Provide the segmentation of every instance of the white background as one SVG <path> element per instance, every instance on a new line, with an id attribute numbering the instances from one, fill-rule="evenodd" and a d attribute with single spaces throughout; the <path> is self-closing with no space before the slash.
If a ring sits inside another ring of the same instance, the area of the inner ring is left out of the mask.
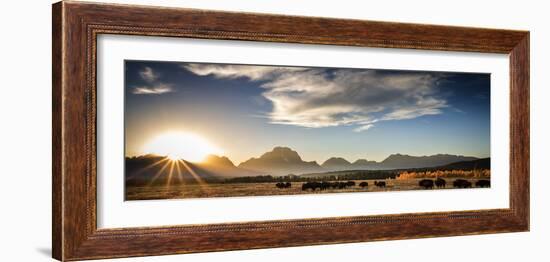
<path id="1" fill-rule="evenodd" d="M 375 1 L 298 1 L 294 0 L 252 1 L 237 0 L 227 1 L 118 1 L 136 3 L 149 3 L 200 8 L 364 19 L 520 29 L 531 30 L 531 200 L 531 232 L 523 233 L 392 241 L 292 248 L 285 248 L 127 259 L 123 261 L 281 261 L 290 260 L 329 261 L 359 258 L 374 261 L 463 261 L 467 260 L 514 261 L 548 261 L 547 248 L 550 238 L 550 212 L 548 208 L 550 179 L 544 164 L 548 155 L 550 127 L 547 120 L 549 90 L 550 82 L 544 77 L 549 67 L 550 28 L 546 26 L 548 21 L 547 10 L 544 1 L 472 1 L 468 0 L 448 2 L 440 1 L 399 1 L 395 0 Z M 0 87 L 0 160 L 3 165 L 1 170 L 0 197 L 2 212 L 0 216 L 0 261 L 48 261 L 51 253 L 51 97 L 51 1 L 37 1 L 8 1 L 2 7 L 0 13 L 2 38 L 0 52 Z"/>

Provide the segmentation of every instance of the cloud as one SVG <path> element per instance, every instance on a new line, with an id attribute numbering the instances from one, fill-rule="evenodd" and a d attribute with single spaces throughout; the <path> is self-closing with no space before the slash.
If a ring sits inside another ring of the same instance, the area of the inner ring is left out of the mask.
<path id="1" fill-rule="evenodd" d="M 174 90 L 170 84 L 159 83 L 159 84 L 151 86 L 142 86 L 134 87 L 132 93 L 138 95 L 158 95 L 166 93 L 174 92 Z"/>
<path id="2" fill-rule="evenodd" d="M 142 79 L 148 82 L 153 82 L 157 80 L 159 76 L 156 72 L 154 72 L 152 68 L 148 67 L 146 67 L 141 71 L 139 73 Z"/>
<path id="3" fill-rule="evenodd" d="M 261 95 L 272 103 L 272 110 L 266 115 L 271 123 L 314 128 L 341 126 L 352 126 L 355 132 L 365 131 L 373 127 L 375 122 L 384 121 L 412 119 L 422 116 L 441 114 L 443 108 L 449 107 L 446 100 L 437 94 L 437 85 L 444 78 L 444 74 L 434 74 L 422 72 L 406 72 L 384 71 L 357 69 L 339 69 L 283 67 L 234 65 L 186 64 L 183 68 L 198 75 L 204 76 L 209 75 L 219 78 L 233 79 L 238 78 L 246 78 L 250 81 L 258 81 L 265 90 Z"/>
<path id="4" fill-rule="evenodd" d="M 238 65 L 227 65 L 205 64 L 186 64 L 181 67 L 193 73 L 201 76 L 212 75 L 218 78 L 226 78 L 233 79 L 243 77 L 247 78 L 250 80 L 254 81 L 271 78 L 286 72 L 299 71 L 307 70 L 307 68 L 293 67 L 284 67 L 262 66 Z"/>
<path id="5" fill-rule="evenodd" d="M 369 129 L 375 125 L 372 124 L 368 124 L 366 125 L 360 126 L 352 130 L 355 132 L 360 132 L 365 131 Z"/>
<path id="6" fill-rule="evenodd" d="M 158 95 L 168 93 L 175 92 L 175 90 L 171 84 L 168 84 L 158 81 L 160 75 L 154 71 L 151 67 L 146 67 L 141 71 L 139 71 L 139 74 L 142 79 L 148 83 L 148 84 L 141 86 L 137 86 L 133 87 L 132 93 L 136 95 Z"/>

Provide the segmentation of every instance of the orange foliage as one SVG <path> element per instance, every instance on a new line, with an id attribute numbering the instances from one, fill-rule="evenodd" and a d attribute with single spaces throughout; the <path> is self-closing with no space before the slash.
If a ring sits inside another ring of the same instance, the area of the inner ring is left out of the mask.
<path id="1" fill-rule="evenodd" d="M 448 177 L 449 178 L 455 177 L 470 178 L 490 178 L 490 169 L 481 169 L 479 170 L 467 170 L 469 171 L 461 170 L 440 170 L 420 172 L 414 172 L 416 171 L 411 172 L 405 171 L 400 173 L 395 179 L 403 179 L 426 178 L 437 178 L 439 177 L 444 178 Z"/>

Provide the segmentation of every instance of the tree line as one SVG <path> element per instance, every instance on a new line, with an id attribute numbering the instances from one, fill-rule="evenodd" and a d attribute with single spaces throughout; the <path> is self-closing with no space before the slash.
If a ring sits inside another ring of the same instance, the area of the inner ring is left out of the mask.
<path id="1" fill-rule="evenodd" d="M 399 173 L 395 171 L 381 170 L 363 170 L 359 171 L 352 171 L 340 172 L 330 175 L 324 174 L 317 176 L 313 175 L 299 176 L 291 174 L 284 176 L 261 175 L 257 176 L 243 177 L 227 178 L 220 182 L 225 183 L 266 183 L 289 182 L 304 182 L 327 181 L 352 180 L 384 179 L 388 179 L 389 178 L 394 179 Z"/>

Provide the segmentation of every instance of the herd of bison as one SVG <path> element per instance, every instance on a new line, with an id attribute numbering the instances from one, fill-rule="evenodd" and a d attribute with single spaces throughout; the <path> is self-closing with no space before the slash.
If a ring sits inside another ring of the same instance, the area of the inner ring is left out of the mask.
<path id="1" fill-rule="evenodd" d="M 306 182 L 302 184 L 302 191 L 306 191 L 308 190 L 315 191 L 318 189 L 321 191 L 331 189 L 340 189 L 351 188 L 356 186 L 356 181 L 336 182 L 331 182 L 323 181 L 321 182 Z M 426 189 L 433 189 L 434 187 L 441 188 L 445 188 L 447 184 L 446 179 L 438 178 L 434 180 L 430 179 L 423 179 L 418 182 L 419 187 Z M 453 188 L 471 188 L 474 186 L 471 182 L 464 179 L 455 179 L 453 182 Z M 480 179 L 475 182 L 475 187 L 490 187 L 490 180 Z M 279 182 L 274 185 L 280 189 L 291 188 L 292 186 L 291 182 Z M 374 181 L 374 185 L 380 188 L 386 188 L 386 181 Z M 367 182 L 362 182 L 357 185 L 362 188 L 367 188 L 370 184 Z"/>

